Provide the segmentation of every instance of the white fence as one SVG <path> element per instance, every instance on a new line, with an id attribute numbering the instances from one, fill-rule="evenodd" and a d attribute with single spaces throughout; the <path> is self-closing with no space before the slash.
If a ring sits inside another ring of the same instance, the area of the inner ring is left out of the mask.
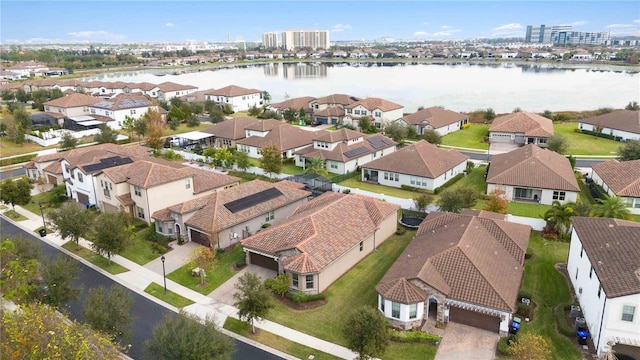
<path id="1" fill-rule="evenodd" d="M 540 231 L 546 226 L 546 222 L 540 218 L 534 218 L 518 216 L 507 214 L 507 221 L 515 223 L 527 225 L 531 226 L 533 230 Z"/>
<path id="2" fill-rule="evenodd" d="M 90 136 L 94 136 L 100 133 L 100 129 L 92 129 L 88 130 L 79 131 L 57 130 L 52 130 L 42 133 L 42 138 L 37 136 L 30 135 L 26 135 L 25 138 L 29 141 L 35 142 L 41 146 L 46 147 L 54 145 L 62 142 L 63 136 L 67 133 L 71 134 L 74 138 L 79 139 L 83 137 Z"/>

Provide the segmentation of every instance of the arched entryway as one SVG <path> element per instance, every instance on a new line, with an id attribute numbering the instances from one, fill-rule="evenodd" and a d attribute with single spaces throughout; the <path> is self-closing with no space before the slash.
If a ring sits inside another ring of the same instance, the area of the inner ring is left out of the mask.
<path id="1" fill-rule="evenodd" d="M 178 241 L 181 237 L 181 229 L 179 224 L 175 224 L 175 237 Z"/>
<path id="2" fill-rule="evenodd" d="M 431 298 L 429 299 L 428 308 L 427 319 L 435 321 L 437 320 L 438 304 L 437 300 L 435 298 Z"/>

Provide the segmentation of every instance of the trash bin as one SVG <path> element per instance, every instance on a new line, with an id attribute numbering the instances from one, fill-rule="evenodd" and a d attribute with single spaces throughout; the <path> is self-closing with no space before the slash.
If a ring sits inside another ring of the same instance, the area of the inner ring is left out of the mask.
<path id="1" fill-rule="evenodd" d="M 516 334 L 520 328 L 521 324 L 521 319 L 517 317 L 514 317 L 509 328 L 509 334 L 513 335 L 517 335 Z"/>
<path id="2" fill-rule="evenodd" d="M 580 317 L 580 315 L 581 311 L 580 306 L 575 305 L 571 305 L 571 307 L 570 314 L 571 318 L 575 318 Z"/>
<path id="3" fill-rule="evenodd" d="M 46 229 L 41 229 L 40 228 L 39 233 L 41 237 L 45 237 L 47 234 L 47 233 Z"/>
<path id="4" fill-rule="evenodd" d="M 587 339 L 589 336 L 589 332 L 586 324 L 586 320 L 582 317 L 577 317 L 576 320 L 575 324 L 577 339 L 579 344 L 582 345 L 586 345 L 587 343 Z"/>

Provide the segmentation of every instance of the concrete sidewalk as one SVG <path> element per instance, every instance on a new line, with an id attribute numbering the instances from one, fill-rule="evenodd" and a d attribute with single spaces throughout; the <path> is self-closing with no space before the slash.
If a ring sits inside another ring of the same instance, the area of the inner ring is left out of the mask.
<path id="1" fill-rule="evenodd" d="M 179 310 L 144 292 L 145 288 L 153 282 L 162 286 L 164 281 L 161 264 L 158 259 L 142 266 L 135 263 L 121 256 L 113 255 L 110 260 L 128 269 L 129 271 L 115 275 L 109 273 L 63 248 L 62 245 L 68 241 L 62 240 L 58 234 L 49 232 L 42 240 L 60 249 L 64 252 L 138 293 L 174 311 Z M 234 307 L 221 301 L 229 302 L 229 294 L 224 295 L 224 299 L 217 300 L 215 296 L 215 291 L 207 296 L 192 290 L 170 280 L 166 279 L 167 289 L 195 302 L 183 309 L 188 312 L 204 318 L 213 317 L 223 333 L 250 344 L 261 348 L 287 359 L 294 359 L 296 358 L 223 329 L 222 326 L 228 316 L 238 319 L 238 310 Z M 256 327 L 308 347 L 319 350 L 343 359 L 354 359 L 357 355 L 349 349 L 306 334 L 267 320 L 255 323 Z M 11 221 L 28 232 L 32 232 L 43 225 L 42 217 L 16 205 L 15 208 L 17 212 L 25 216 L 27 220 L 16 222 L 7 217 Z M 180 259 L 186 259 L 193 249 L 185 244 L 166 254 L 165 266 L 166 274 L 170 273 L 169 266 L 173 269 L 181 266 Z M 91 250 L 91 242 L 81 239 L 80 245 Z M 170 254 L 176 250 L 176 254 Z M 48 226 L 47 230 L 52 231 Z"/>

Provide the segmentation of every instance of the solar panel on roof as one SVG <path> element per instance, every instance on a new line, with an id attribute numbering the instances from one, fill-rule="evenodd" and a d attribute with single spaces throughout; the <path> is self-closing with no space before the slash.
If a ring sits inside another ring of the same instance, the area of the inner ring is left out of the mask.
<path id="1" fill-rule="evenodd" d="M 100 163 L 83 166 L 82 167 L 83 170 L 88 173 L 97 171 L 108 168 L 122 165 L 131 163 L 133 162 L 132 158 L 115 156 L 108 158 L 100 159 L 99 162 Z"/>
<path id="2" fill-rule="evenodd" d="M 369 138 L 368 141 L 371 145 L 373 147 L 376 149 L 380 149 L 390 145 L 390 141 L 389 143 L 385 138 L 379 137 L 371 137 L 373 138 Z"/>
<path id="3" fill-rule="evenodd" d="M 284 195 L 276 188 L 272 188 L 265 190 L 225 204 L 224 205 L 231 213 L 236 213 L 259 204 L 278 197 Z"/>
<path id="4" fill-rule="evenodd" d="M 344 155 L 345 156 L 349 158 L 351 158 L 365 154 L 369 152 L 369 149 L 366 147 L 359 147 L 345 152 Z"/>

